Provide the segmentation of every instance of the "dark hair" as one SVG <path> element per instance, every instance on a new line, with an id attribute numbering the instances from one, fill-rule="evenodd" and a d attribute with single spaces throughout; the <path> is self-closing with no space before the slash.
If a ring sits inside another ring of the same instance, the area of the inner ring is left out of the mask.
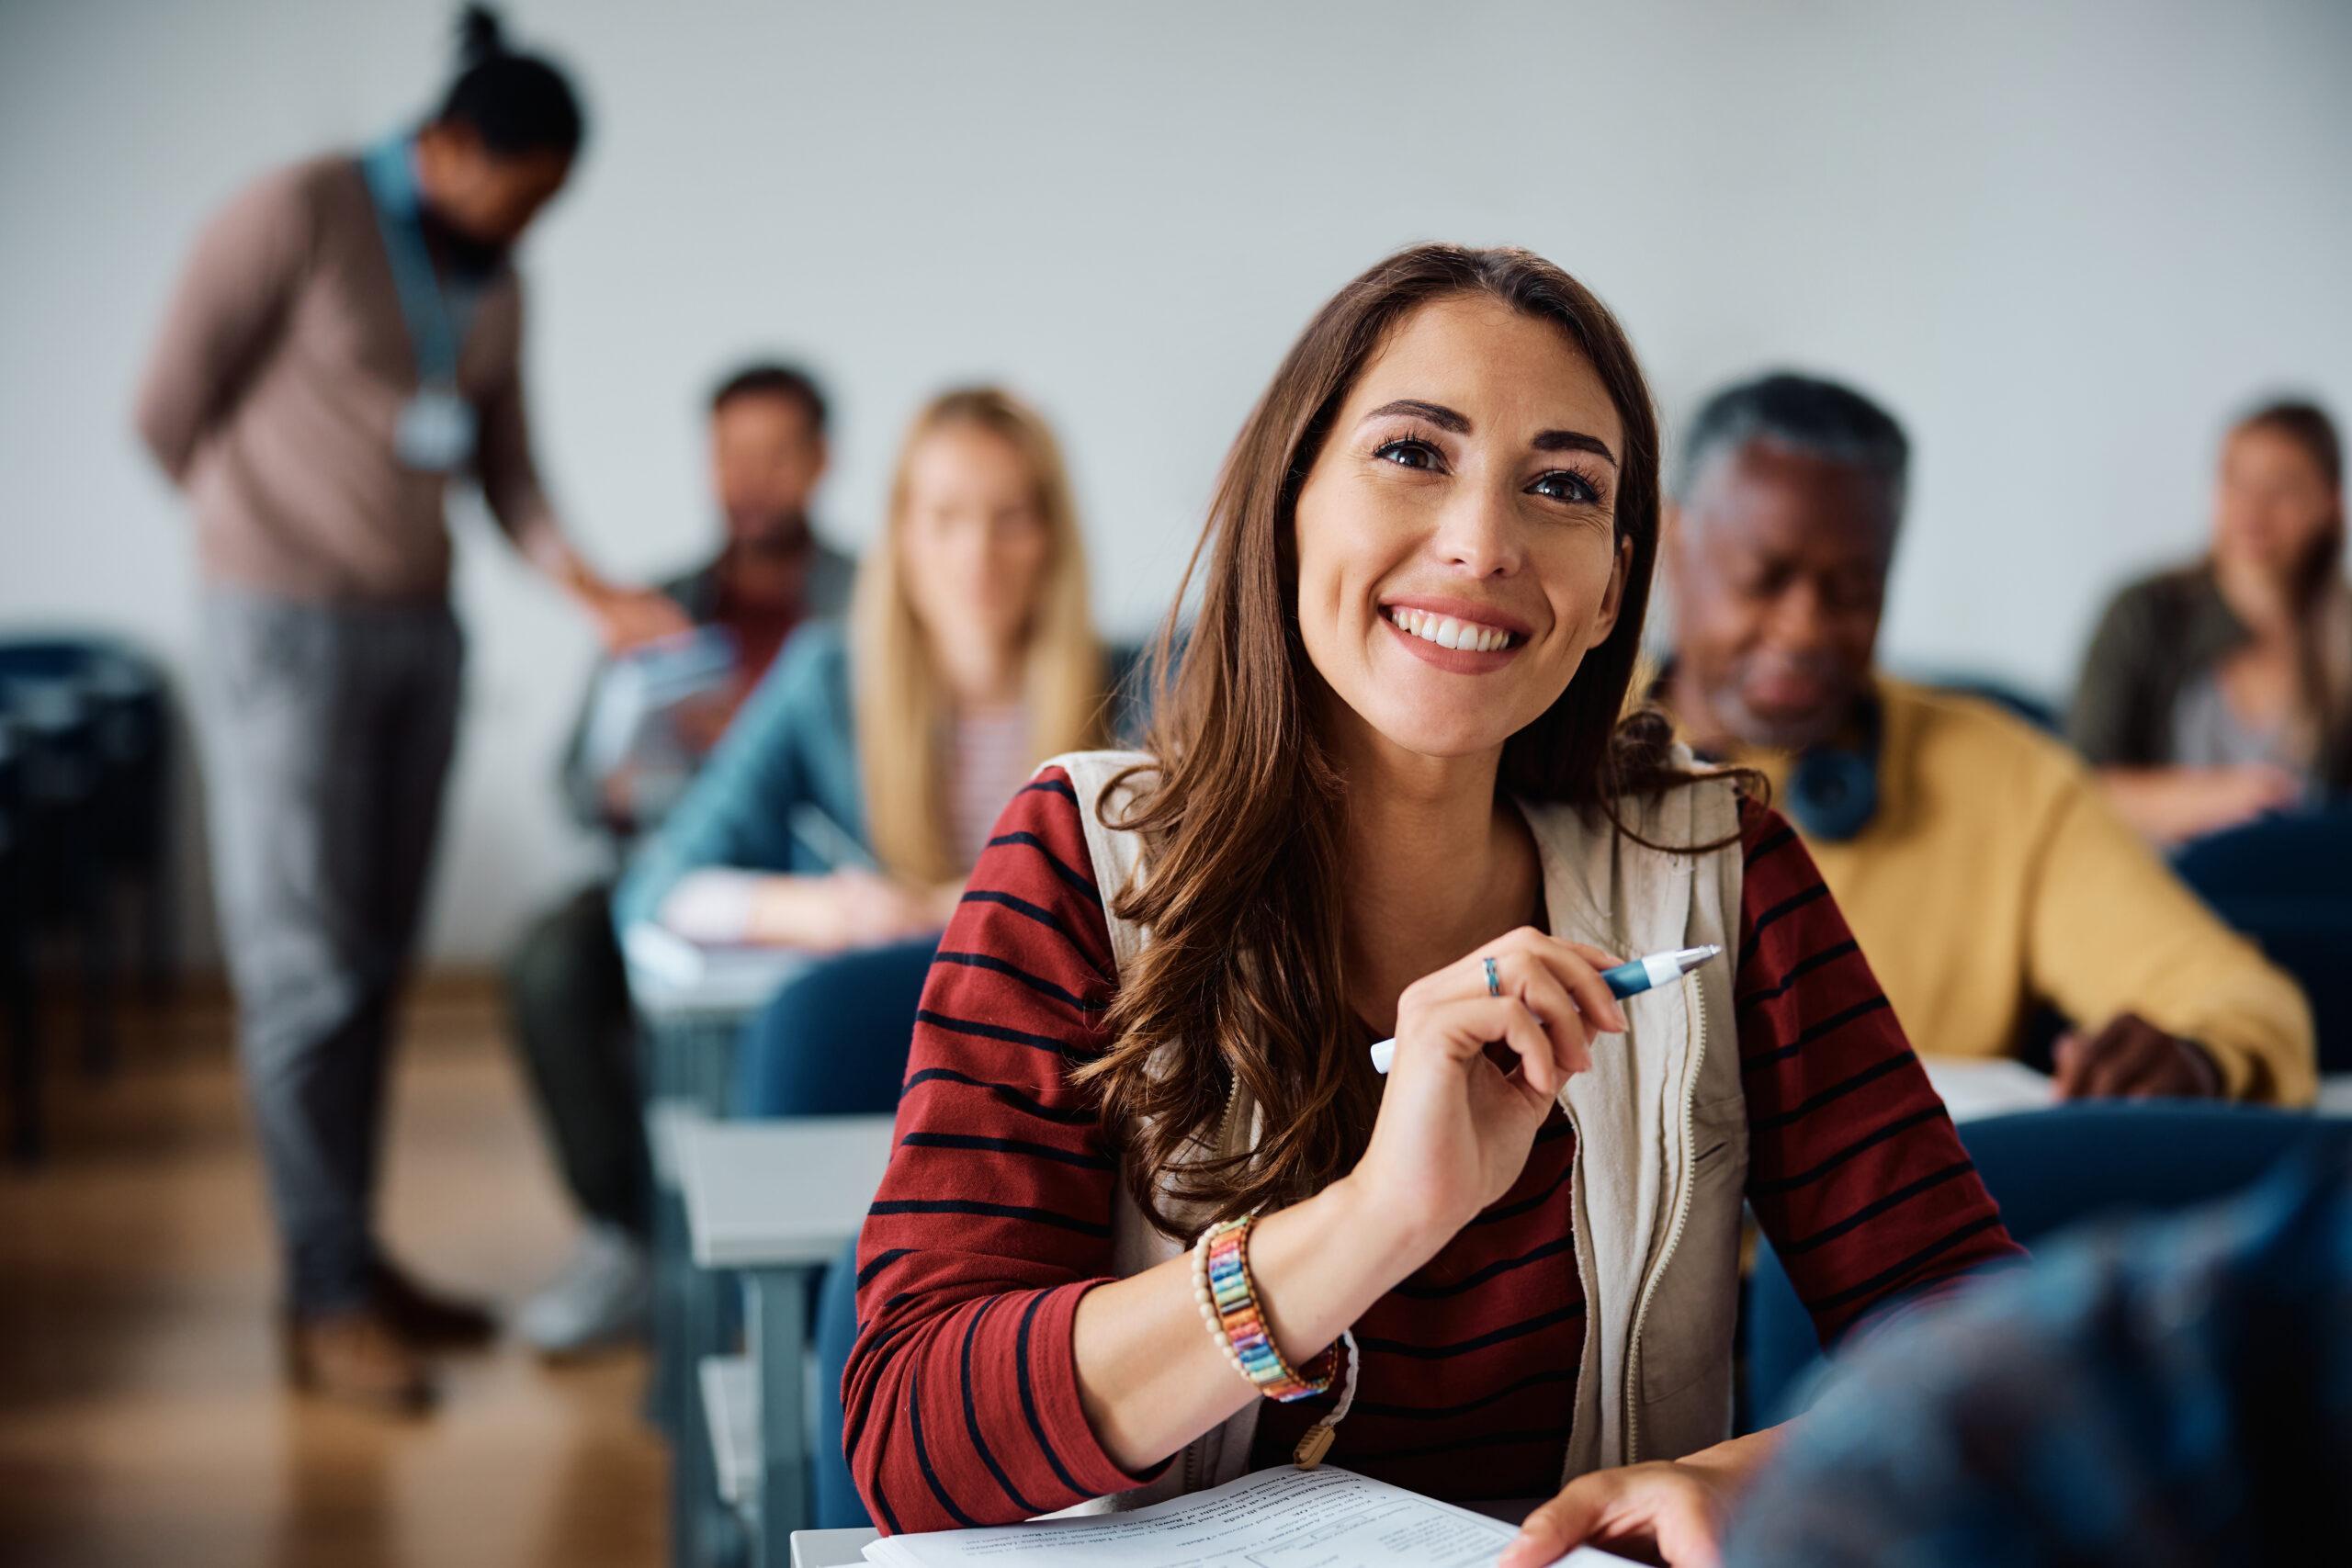
<path id="1" fill-rule="evenodd" d="M 2283 435 L 2303 448 L 2332 488 L 2342 488 L 2343 464 L 2341 442 L 2334 421 L 2319 404 L 2304 399 L 2279 399 L 2261 404 L 2237 420 L 2232 430 L 2263 429 Z"/>
<path id="2" fill-rule="evenodd" d="M 828 427 L 829 409 L 824 396 L 813 376 L 798 367 L 779 362 L 760 362 L 742 367 L 723 378 L 711 394 L 708 406 L 714 414 L 732 400 L 747 396 L 775 396 L 795 400 L 805 409 L 813 433 L 823 434 Z"/>
<path id="3" fill-rule="evenodd" d="M 1849 386 L 1824 378 L 1781 370 L 1720 389 L 1706 400 L 1690 422 L 1674 468 L 1673 496 L 1685 502 L 1714 457 L 1759 440 L 1804 454 L 1864 469 L 1881 481 L 1887 496 L 1889 523 L 1900 521 L 1907 485 L 1909 445 L 1901 424 L 1882 406 Z"/>
<path id="4" fill-rule="evenodd" d="M 542 58 L 508 50 L 500 18 L 490 8 L 479 5 L 466 6 L 459 16 L 459 71 L 433 117 L 435 123 L 462 125 L 472 130 L 491 154 L 506 158 L 544 152 L 575 155 L 585 138 L 584 118 L 577 96 L 564 73 Z"/>
<path id="5" fill-rule="evenodd" d="M 1107 896 L 1114 913 L 1151 931 L 1151 941 L 1126 967 L 1104 1022 L 1114 1044 L 1075 1076 L 1099 1090 L 1106 1119 L 1120 1131 L 1126 1189 L 1153 1224 L 1173 1235 L 1182 1229 L 1171 1201 L 1229 1215 L 1307 1195 L 1346 1171 L 1363 1153 L 1379 1101 L 1378 1081 L 1366 1068 L 1346 989 L 1340 878 L 1346 781 L 1315 720 L 1314 678 L 1296 619 L 1295 513 L 1299 495 L 1351 388 L 1399 323 L 1430 302 L 1464 296 L 1492 299 L 1556 329 L 1592 368 L 1623 422 L 1623 447 L 1613 523 L 1631 557 L 1617 622 L 1546 710 L 1503 743 L 1498 789 L 1525 800 L 1565 804 L 1614 822 L 1614 801 L 1690 782 L 1654 710 L 1622 717 L 1636 660 L 1658 538 L 1657 430 L 1650 391 L 1627 337 L 1603 303 L 1562 269 L 1526 251 L 1430 244 L 1396 254 L 1345 286 L 1306 325 L 1246 421 L 1230 452 L 1153 661 L 1177 672 L 1156 704 L 1148 763 L 1130 772 L 1138 795 L 1118 826 L 1143 832 L 1148 874 Z M 1263 1112 L 1264 1142 L 1246 1155 L 1201 1154 L 1221 1126 L 1230 1085 Z M 1176 626 L 1193 580 L 1205 571 L 1199 610 L 1177 664 Z"/>

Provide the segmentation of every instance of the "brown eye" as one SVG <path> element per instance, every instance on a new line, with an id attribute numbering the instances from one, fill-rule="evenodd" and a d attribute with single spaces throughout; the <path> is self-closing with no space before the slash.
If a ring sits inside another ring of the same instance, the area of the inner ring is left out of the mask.
<path id="1" fill-rule="evenodd" d="M 1401 467 L 1419 469 L 1434 469 L 1438 463 L 1438 456 L 1434 448 L 1425 442 L 1410 439 L 1401 439 L 1385 444 L 1375 449 L 1373 455 L 1376 459 L 1394 463 Z"/>
<path id="2" fill-rule="evenodd" d="M 1555 470 L 1542 476 L 1529 487 L 1529 493 L 1577 504 L 1598 504 L 1601 499 L 1596 486 L 1574 470 Z"/>

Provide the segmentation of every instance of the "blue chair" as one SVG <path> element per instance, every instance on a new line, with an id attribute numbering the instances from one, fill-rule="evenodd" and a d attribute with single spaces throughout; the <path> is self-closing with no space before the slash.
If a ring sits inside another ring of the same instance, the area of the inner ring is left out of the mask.
<path id="1" fill-rule="evenodd" d="M 2322 1118 L 2263 1107 L 2201 1102 L 2088 1102 L 1963 1123 L 1958 1132 L 2014 1238 L 2027 1246 L 2075 1224 L 2115 1211 L 2173 1212 L 2219 1199 L 2252 1184 L 2281 1160 L 2314 1145 L 2333 1157 L 2352 1156 L 2352 1119 Z M 1759 1246 L 1744 1305 L 1741 1334 L 1746 1373 L 1743 1431 L 1788 1417 L 1820 1355 L 1812 1321 L 1768 1244 Z"/>
<path id="2" fill-rule="evenodd" d="M 747 1026 L 739 1054 L 732 1111 L 744 1118 L 819 1115 L 887 1114 L 896 1110 L 922 989 L 938 942 L 934 937 L 846 953 L 819 963 L 788 983 Z"/>
<path id="3" fill-rule="evenodd" d="M 2352 804 L 2269 817 L 2188 844 L 2175 857 L 2176 870 L 2226 922 L 2253 940 L 2302 987 L 2312 1009 L 2322 1073 L 2352 1072 Z"/>
<path id="4" fill-rule="evenodd" d="M 828 1269 L 820 1291 L 813 1325 L 818 1391 L 815 1434 L 812 1444 L 810 1494 L 814 1529 L 867 1527 L 872 1522 L 856 1491 L 844 1453 L 844 1409 L 841 1392 L 846 1363 L 857 1332 L 855 1307 L 857 1243 L 854 1239 Z"/>

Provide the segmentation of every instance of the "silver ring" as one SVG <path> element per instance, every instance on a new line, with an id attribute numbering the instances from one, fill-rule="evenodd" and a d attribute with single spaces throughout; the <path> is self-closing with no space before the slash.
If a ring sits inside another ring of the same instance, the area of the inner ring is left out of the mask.
<path id="1" fill-rule="evenodd" d="M 1498 998 L 1503 994 L 1496 958 L 1488 956 L 1483 959 L 1486 986 L 1489 996 Z"/>

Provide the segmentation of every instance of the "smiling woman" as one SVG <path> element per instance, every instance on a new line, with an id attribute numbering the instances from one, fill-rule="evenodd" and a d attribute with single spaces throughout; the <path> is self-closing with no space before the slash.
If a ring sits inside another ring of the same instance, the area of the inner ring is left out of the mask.
<path id="1" fill-rule="evenodd" d="M 858 1338 L 843 1384 L 850 1461 L 874 1517 L 890 1530 L 1001 1522 L 1119 1494 L 1122 1504 L 1217 1483 L 1283 1458 L 1320 1459 L 1449 1498 L 1544 1498 L 1510 1562 L 1545 1562 L 1573 1540 L 1645 1538 L 1671 1562 L 1711 1562 L 1725 1502 L 1771 1438 L 1727 1439 L 1742 1200 L 1778 1246 L 1825 1338 L 2014 1249 L 1803 846 L 1729 774 L 1699 773 L 1653 715 L 1623 716 L 1658 538 L 1657 437 L 1646 385 L 1615 320 L 1573 278 L 1523 251 L 1408 250 L 1351 282 L 1307 326 L 1235 442 L 1194 565 L 1207 566 L 1200 612 L 1146 753 L 1074 753 L 1048 764 L 1006 811 L 967 889 L 925 989 L 889 1171 L 862 1234 Z M 1738 956 L 1621 1006 L 1598 974 L 1625 953 L 1715 943 Z M 1367 1052 L 1381 1033 L 1396 1037 L 1385 1079 Z"/>

